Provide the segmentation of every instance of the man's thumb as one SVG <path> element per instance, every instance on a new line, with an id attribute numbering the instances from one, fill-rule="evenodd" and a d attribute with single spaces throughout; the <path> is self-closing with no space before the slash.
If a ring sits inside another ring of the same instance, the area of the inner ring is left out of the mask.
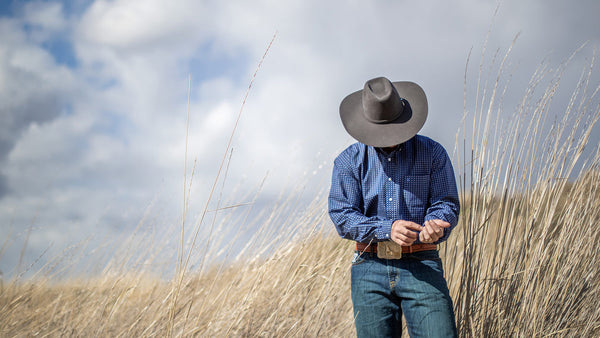
<path id="1" fill-rule="evenodd" d="M 447 228 L 451 227 L 451 224 L 448 222 L 438 219 L 434 219 L 430 221 L 433 222 L 438 226 L 443 228 Z"/>

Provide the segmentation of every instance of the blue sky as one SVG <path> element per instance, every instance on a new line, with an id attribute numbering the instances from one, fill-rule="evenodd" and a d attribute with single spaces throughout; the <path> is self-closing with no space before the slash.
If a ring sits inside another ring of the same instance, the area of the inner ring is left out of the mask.
<path id="1" fill-rule="evenodd" d="M 233 153 L 224 194 L 233 204 L 245 202 L 246 191 L 258 186 L 267 172 L 263 205 L 286 188 L 311 177 L 313 190 L 328 180 L 332 157 L 352 141 L 339 123 L 338 106 L 343 96 L 361 88 L 366 80 L 383 75 L 391 79 L 416 81 L 428 94 L 430 113 L 422 133 L 439 141 L 452 153 L 463 112 L 465 65 L 471 52 L 467 81 L 467 109 L 472 108 L 482 51 L 485 44 L 484 73 L 494 79 L 494 54 L 503 55 L 519 33 L 503 76 L 511 82 L 503 105 L 511 112 L 541 61 L 554 70 L 582 44 L 588 43 L 569 64 L 563 93 L 557 94 L 557 115 L 572 91 L 572 86 L 600 43 L 600 26 L 597 22 L 600 4 L 594 0 L 502 1 L 495 16 L 497 2 L 473 0 L 445 1 L 258 1 L 126 0 L 6 1 L 0 2 L 0 238 L 4 240 L 0 252 L 0 269 L 7 274 L 18 270 L 17 265 L 42 264 L 69 247 L 89 240 L 91 249 L 109 239 L 120 240 L 140 224 L 142 231 L 172 233 L 181 222 L 182 191 L 188 84 L 191 75 L 188 176 L 196 158 L 190 215 L 197 216 L 203 207 L 251 77 L 273 34 L 278 34 L 251 90 L 233 141 Z M 596 70 L 591 83 L 599 83 Z M 26 241 L 23 259 L 19 258 Z"/>

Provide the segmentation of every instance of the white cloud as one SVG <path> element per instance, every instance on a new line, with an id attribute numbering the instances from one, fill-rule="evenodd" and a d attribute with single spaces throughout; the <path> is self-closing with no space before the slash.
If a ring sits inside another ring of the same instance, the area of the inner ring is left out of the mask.
<path id="1" fill-rule="evenodd" d="M 198 1 L 174 1 L 168 2 L 153 0 L 143 2 L 131 0 L 111 1 L 111 2 L 100 0 L 93 3 L 83 16 L 79 27 L 81 36 L 84 40 L 94 43 L 125 50 L 133 50 L 146 47 L 168 46 L 175 41 L 182 43 L 186 37 L 202 35 L 207 32 L 192 32 L 193 28 L 201 26 L 197 24 L 202 22 L 209 18 L 209 14 Z"/>
<path id="2" fill-rule="evenodd" d="M 51 34 L 61 32 L 66 29 L 68 24 L 63 12 L 63 7 L 61 3 L 49 3 L 36 1 L 27 3 L 24 6 L 24 13 L 23 18 L 25 22 L 33 27 L 39 33 L 43 35 Z"/>

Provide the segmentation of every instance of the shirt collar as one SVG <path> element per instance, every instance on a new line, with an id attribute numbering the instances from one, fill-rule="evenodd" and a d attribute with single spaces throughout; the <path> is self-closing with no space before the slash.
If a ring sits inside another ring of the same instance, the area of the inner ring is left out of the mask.
<path id="1" fill-rule="evenodd" d="M 377 152 L 385 156 L 392 156 L 394 155 L 401 150 L 404 144 L 398 144 L 400 145 L 396 145 L 393 150 L 389 152 L 379 147 L 374 147 Z"/>

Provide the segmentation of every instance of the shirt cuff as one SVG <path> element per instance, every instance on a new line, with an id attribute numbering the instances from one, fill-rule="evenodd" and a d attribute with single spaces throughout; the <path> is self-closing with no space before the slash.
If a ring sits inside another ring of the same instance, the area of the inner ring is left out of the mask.
<path id="1" fill-rule="evenodd" d="M 451 228 L 455 226 L 458 222 L 457 218 L 453 216 L 455 215 L 449 214 L 444 214 L 442 213 L 438 214 L 434 212 L 434 213 L 427 214 L 424 219 L 424 221 L 429 221 L 435 219 L 439 219 L 447 222 L 451 224 Z"/>
<path id="2" fill-rule="evenodd" d="M 381 225 L 377 230 L 375 235 L 377 241 L 383 241 L 390 240 L 391 230 L 393 221 L 383 221 Z"/>

